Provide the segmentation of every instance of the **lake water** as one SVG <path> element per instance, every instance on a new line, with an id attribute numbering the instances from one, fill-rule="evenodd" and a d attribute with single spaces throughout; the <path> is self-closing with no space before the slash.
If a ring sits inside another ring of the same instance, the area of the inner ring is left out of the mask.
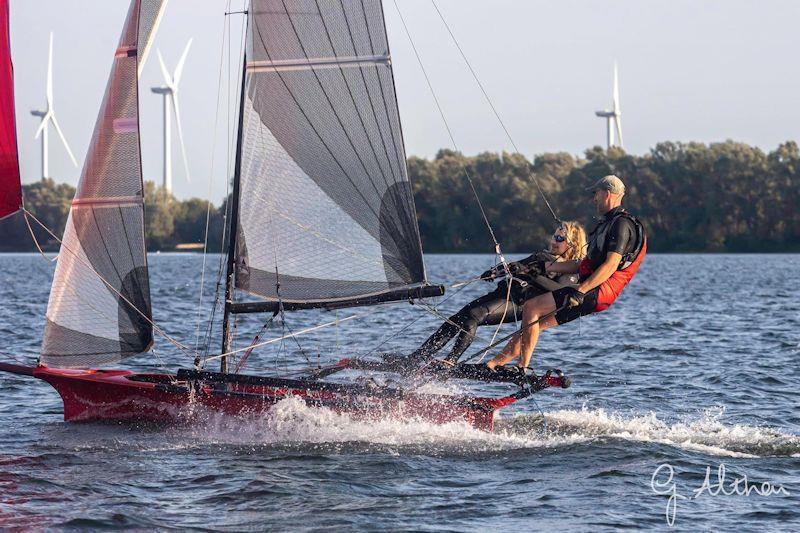
<path id="1" fill-rule="evenodd" d="M 211 417 L 202 426 L 162 428 L 127 425 L 63 423 L 61 399 L 46 383 L 0 373 L 0 528 L 275 530 L 353 529 L 358 530 L 503 530 L 667 528 L 668 495 L 657 495 L 651 486 L 656 468 L 669 464 L 675 473 L 669 485 L 666 465 L 655 478 L 662 493 L 675 488 L 675 530 L 800 530 L 800 255 L 651 255 L 619 301 L 608 311 L 544 333 L 533 360 L 537 366 L 560 367 L 574 379 L 569 390 L 548 390 L 503 412 L 492 435 L 459 423 L 441 426 L 388 420 L 366 423 L 287 399 L 262 419 L 245 424 Z M 438 326 L 439 319 L 421 306 L 394 305 L 371 309 L 305 312 L 286 317 L 290 331 L 353 315 L 359 318 L 266 349 L 251 356 L 248 372 L 285 372 L 373 351 L 410 351 Z M 0 358 L 33 364 L 39 347 L 53 264 L 36 255 L 0 255 Z M 196 341 L 200 255 L 150 255 L 155 321 L 172 335 L 192 347 Z M 490 266 L 492 256 L 432 255 L 426 258 L 430 280 L 451 283 L 471 277 Z M 693 497 L 711 467 L 710 483 L 716 484 L 720 464 L 725 467 L 725 490 L 764 483 L 784 488 L 771 496 L 702 493 Z M 156 370 L 190 365 L 190 359 L 157 338 L 156 356 L 143 356 L 124 366 Z M 449 295 L 438 309 L 448 314 L 491 287 L 477 282 Z M 244 345 L 262 325 L 254 317 L 239 320 L 237 339 Z M 470 352 L 486 347 L 495 329 L 484 327 Z M 209 257 L 208 292 L 212 290 L 218 257 Z M 218 350 L 220 328 L 216 327 L 212 348 Z M 265 333 L 265 339 L 280 335 L 281 327 Z"/>

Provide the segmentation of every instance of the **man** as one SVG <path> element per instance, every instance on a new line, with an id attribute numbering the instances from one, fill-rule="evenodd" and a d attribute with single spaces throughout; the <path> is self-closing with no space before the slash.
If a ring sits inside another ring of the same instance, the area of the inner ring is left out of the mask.
<path id="1" fill-rule="evenodd" d="M 546 264 L 548 272 L 567 273 L 580 273 L 578 288 L 568 286 L 541 295 L 527 301 L 523 306 L 523 326 L 512 338 L 504 349 L 486 365 L 491 369 L 503 365 L 519 356 L 518 366 L 523 372 L 527 367 L 541 331 L 573 320 L 579 317 L 607 309 L 616 299 L 636 273 L 646 254 L 646 236 L 642 223 L 622 208 L 621 202 L 625 192 L 625 185 L 618 176 L 610 175 L 602 178 L 589 188 L 601 219 L 589 236 L 586 258 L 580 261 L 569 261 Z"/>

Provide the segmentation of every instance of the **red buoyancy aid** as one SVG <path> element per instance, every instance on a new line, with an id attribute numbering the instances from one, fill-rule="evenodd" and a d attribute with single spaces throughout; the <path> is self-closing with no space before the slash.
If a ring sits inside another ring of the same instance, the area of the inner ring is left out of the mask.
<path id="1" fill-rule="evenodd" d="M 597 302 L 594 312 L 599 312 L 608 308 L 617 298 L 625 287 L 635 275 L 646 254 L 647 246 L 646 236 L 639 253 L 631 264 L 625 268 L 616 271 L 603 283 L 599 287 Z"/>

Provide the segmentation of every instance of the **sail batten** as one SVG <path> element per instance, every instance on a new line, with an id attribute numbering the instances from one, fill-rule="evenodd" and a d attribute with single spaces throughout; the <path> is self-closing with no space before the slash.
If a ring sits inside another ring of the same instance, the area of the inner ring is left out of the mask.
<path id="1" fill-rule="evenodd" d="M 421 246 L 410 184 L 407 174 L 390 57 L 380 1 L 255 0 L 250 7 L 242 123 L 240 185 L 235 257 L 235 287 L 266 299 L 299 303 L 334 301 L 395 291 L 425 283 Z"/>
<path id="2" fill-rule="evenodd" d="M 139 133 L 138 92 L 139 46 L 147 44 L 164 0 L 132 0 L 114 57 L 105 95 L 66 225 L 49 300 L 40 362 L 46 366 L 62 368 L 81 368 L 111 364 L 148 350 L 154 341 L 144 229 L 143 189 Z"/>
<path id="3" fill-rule="evenodd" d="M 366 56 L 309 58 L 305 60 L 299 60 L 251 61 L 247 63 L 246 67 L 249 72 L 273 72 L 281 70 L 299 70 L 319 68 L 335 68 L 358 67 L 374 65 L 388 65 L 391 58 L 387 55 L 375 55 L 373 56 Z"/>

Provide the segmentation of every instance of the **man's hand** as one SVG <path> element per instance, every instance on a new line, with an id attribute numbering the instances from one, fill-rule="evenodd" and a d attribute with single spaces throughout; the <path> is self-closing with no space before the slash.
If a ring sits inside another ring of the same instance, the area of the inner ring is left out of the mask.
<path id="1" fill-rule="evenodd" d="M 570 287 L 566 297 L 564 301 L 564 307 L 567 309 L 571 309 L 579 307 L 584 303 L 585 293 L 582 292 L 574 288 Z"/>

